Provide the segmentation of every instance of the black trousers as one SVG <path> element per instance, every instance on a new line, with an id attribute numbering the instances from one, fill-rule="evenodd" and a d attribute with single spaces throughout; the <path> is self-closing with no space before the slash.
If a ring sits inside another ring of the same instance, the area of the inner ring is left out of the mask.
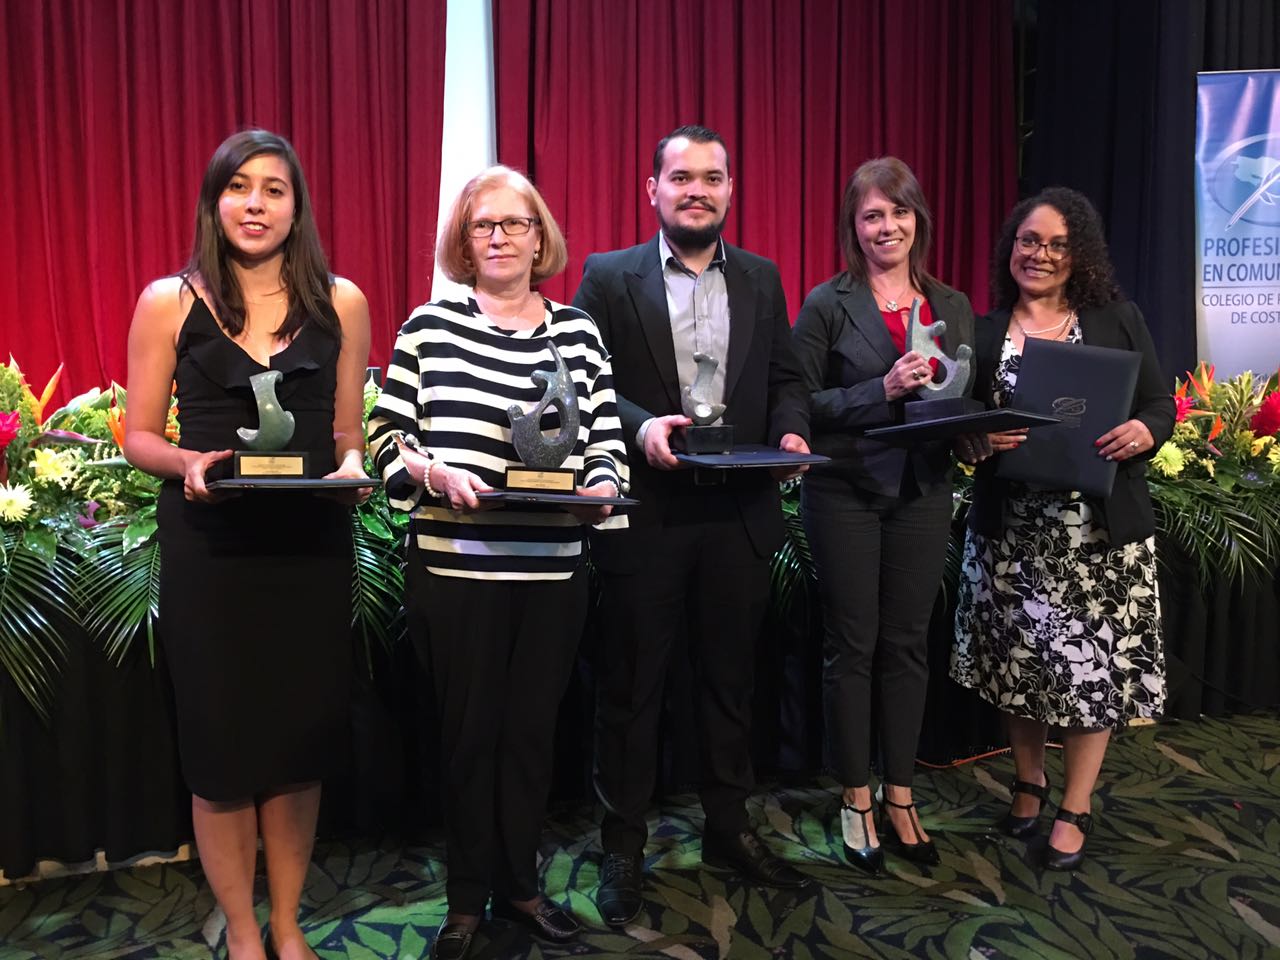
<path id="1" fill-rule="evenodd" d="M 539 893 L 536 860 L 552 773 L 553 741 L 558 708 L 571 673 L 586 613 L 586 577 L 581 569 L 568 581 L 489 581 L 434 575 L 411 553 L 406 573 L 406 615 L 415 651 L 432 679 L 439 710 L 447 869 L 446 897 L 451 911 L 481 915 L 489 898 L 530 899 Z"/>
<path id="2" fill-rule="evenodd" d="M 911 784 L 928 680 L 927 631 L 944 566 L 952 508 L 951 491 L 908 498 L 885 498 L 861 493 L 844 481 L 833 478 L 805 478 L 802 489 L 803 520 L 817 570 L 824 622 L 824 713 L 833 766 L 844 787 L 868 785 L 870 775 L 872 696 L 877 702 L 881 761 L 886 782 L 904 787 Z"/>
<path id="3" fill-rule="evenodd" d="M 688 650 L 693 671 L 696 722 L 703 774 L 699 790 L 708 832 L 731 837 L 747 827 L 745 801 L 755 785 L 749 748 L 755 649 L 767 607 L 769 592 L 769 559 L 756 556 L 731 497 L 694 496 L 671 505 L 665 518 L 660 556 L 648 557 L 638 572 L 622 573 L 602 570 L 602 633 L 599 650 L 594 780 L 597 793 L 606 808 L 600 834 L 605 852 L 640 855 L 648 838 L 645 817 L 655 785 L 664 677 L 672 651 Z"/>

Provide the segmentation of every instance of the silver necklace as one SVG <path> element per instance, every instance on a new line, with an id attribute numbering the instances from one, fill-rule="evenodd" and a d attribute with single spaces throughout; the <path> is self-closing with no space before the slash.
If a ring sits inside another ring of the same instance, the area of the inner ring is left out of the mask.
<path id="1" fill-rule="evenodd" d="M 1015 317 L 1018 324 L 1024 335 L 1028 335 L 1033 336 L 1060 330 L 1065 325 L 1071 321 L 1075 316 L 1075 311 L 1069 309 L 1063 319 L 1048 327 L 1034 329 L 1030 329 L 1025 326 L 1020 318 Z"/>
<path id="2" fill-rule="evenodd" d="M 880 295 L 883 300 L 886 307 L 889 311 L 895 311 L 899 310 L 899 300 L 907 291 L 910 287 L 910 277 L 907 282 L 895 297 L 888 298 L 872 285 L 873 291 Z"/>

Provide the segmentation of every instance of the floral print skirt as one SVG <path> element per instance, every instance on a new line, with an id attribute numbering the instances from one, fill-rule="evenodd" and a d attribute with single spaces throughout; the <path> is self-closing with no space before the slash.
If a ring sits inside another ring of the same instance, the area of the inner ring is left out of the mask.
<path id="1" fill-rule="evenodd" d="M 1159 715 L 1166 697 L 1154 539 L 1112 547 L 1106 529 L 1093 524 L 1091 506 L 1076 494 L 1022 490 L 1007 500 L 1004 536 L 992 540 L 970 530 L 966 539 L 960 583 L 951 677 L 1005 712 L 1059 727 L 1120 728 L 1133 718 Z"/>

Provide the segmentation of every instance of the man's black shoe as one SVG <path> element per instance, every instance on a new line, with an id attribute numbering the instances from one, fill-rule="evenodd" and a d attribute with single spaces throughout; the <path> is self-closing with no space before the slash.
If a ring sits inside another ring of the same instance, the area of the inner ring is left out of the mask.
<path id="1" fill-rule="evenodd" d="M 711 834 L 705 835 L 703 842 L 703 862 L 711 866 L 731 867 L 756 884 L 785 889 L 799 889 L 810 885 L 810 880 L 771 852 L 751 830 L 746 830 L 731 838 L 721 838 Z"/>
<path id="2" fill-rule="evenodd" d="M 544 897 L 538 901 L 532 912 L 526 912 L 505 901 L 497 900 L 493 903 L 492 912 L 493 916 L 523 925 L 539 936 L 552 941 L 562 942 L 574 939 L 582 931 L 582 926 L 569 910 Z"/>
<path id="3" fill-rule="evenodd" d="M 635 920 L 641 909 L 643 901 L 641 890 L 642 884 L 641 863 L 639 857 L 622 854 L 606 854 L 601 867 L 600 881 L 595 900 L 602 919 L 610 927 L 623 927 Z"/>

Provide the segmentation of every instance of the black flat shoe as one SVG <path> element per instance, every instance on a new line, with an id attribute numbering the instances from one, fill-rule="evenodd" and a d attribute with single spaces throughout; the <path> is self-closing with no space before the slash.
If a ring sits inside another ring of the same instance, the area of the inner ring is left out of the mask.
<path id="1" fill-rule="evenodd" d="M 801 889 L 810 885 L 810 880 L 771 852 L 751 830 L 744 830 L 733 838 L 723 838 L 710 834 L 704 835 L 702 860 L 709 866 L 735 869 L 743 876 L 755 884 L 783 889 Z"/>
<path id="2" fill-rule="evenodd" d="M 884 856 L 880 845 L 871 845 L 869 824 L 873 810 L 871 806 L 865 809 L 859 809 L 847 803 L 842 803 L 840 813 L 844 854 L 850 864 L 873 876 L 878 876 L 884 872 Z"/>
<path id="3" fill-rule="evenodd" d="M 446 919 L 439 927 L 430 952 L 430 960 L 461 960 L 467 956 L 470 949 L 475 930 L 464 923 L 451 923 Z"/>
<path id="4" fill-rule="evenodd" d="M 643 905 L 641 861 L 639 857 L 620 854 L 606 854 L 601 868 L 600 881 L 595 900 L 602 920 L 611 927 L 624 927 L 636 919 Z"/>
<path id="5" fill-rule="evenodd" d="M 1047 843 L 1044 855 L 1044 866 L 1049 869 L 1066 871 L 1073 870 L 1081 863 L 1084 857 L 1084 839 L 1080 848 L 1070 854 L 1059 850 Z M 1076 813 L 1059 808 L 1054 820 L 1059 820 L 1073 825 L 1080 829 L 1086 839 L 1092 828 L 1093 819 L 1090 813 Z"/>
<path id="6" fill-rule="evenodd" d="M 1026 817 L 1015 816 L 1012 812 L 1012 808 L 999 824 L 1001 831 L 1010 836 L 1021 839 L 1034 834 L 1038 827 L 1038 822 L 1050 788 L 1047 770 L 1044 774 L 1045 782 L 1043 786 L 1016 779 L 1011 788 L 1012 793 L 1023 793 L 1039 798 L 1040 807 L 1034 816 Z"/>
<path id="7" fill-rule="evenodd" d="M 534 934 L 555 942 L 565 942 L 576 938 L 582 929 L 582 925 L 569 910 L 544 897 L 538 903 L 532 912 L 526 912 L 505 901 L 494 902 L 492 910 L 493 916 L 515 922 L 525 926 Z"/>
<path id="8" fill-rule="evenodd" d="M 888 813 L 887 807 L 908 810 L 913 810 L 915 803 L 901 804 L 889 800 L 887 794 L 881 801 L 883 845 L 908 861 L 918 864 L 931 866 L 940 864 L 940 857 L 932 840 L 924 840 L 914 817 L 910 818 L 915 839 L 913 843 L 906 843 L 899 835 Z"/>

